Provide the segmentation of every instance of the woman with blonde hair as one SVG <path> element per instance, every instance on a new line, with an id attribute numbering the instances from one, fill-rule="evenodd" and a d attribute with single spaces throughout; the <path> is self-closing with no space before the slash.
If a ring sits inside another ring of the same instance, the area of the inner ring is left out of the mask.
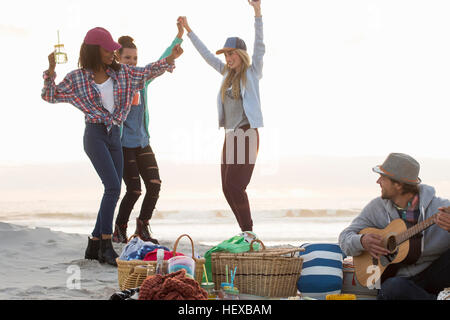
<path id="1" fill-rule="evenodd" d="M 265 46 L 263 40 L 263 26 L 261 12 L 261 1 L 248 1 L 253 8 L 255 13 L 255 34 L 254 51 L 251 63 L 245 42 L 236 36 L 227 39 L 223 48 L 215 53 L 225 55 L 226 64 L 209 51 L 189 26 L 186 16 L 179 18 L 194 46 L 207 63 L 224 76 L 217 99 L 217 103 L 219 118 L 219 127 L 225 127 L 225 139 L 222 154 L 221 174 L 223 191 L 227 201 L 233 212 L 242 231 L 253 231 L 253 223 L 246 189 L 251 179 L 259 147 L 259 139 L 258 128 L 263 127 L 263 119 L 261 109 L 259 89 L 259 81 L 262 77 L 263 58 L 265 51 Z"/>

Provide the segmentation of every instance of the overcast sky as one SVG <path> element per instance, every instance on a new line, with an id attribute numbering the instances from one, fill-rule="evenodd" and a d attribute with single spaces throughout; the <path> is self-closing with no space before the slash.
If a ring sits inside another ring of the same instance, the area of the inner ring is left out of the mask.
<path id="1" fill-rule="evenodd" d="M 265 163 L 302 156 L 379 156 L 383 158 L 390 152 L 406 152 L 419 159 L 423 157 L 450 158 L 450 148 L 446 147 L 449 133 L 450 44 L 450 1 L 441 0 L 262 0 L 266 53 L 264 60 L 264 76 L 260 83 L 265 128 L 260 130 L 261 140 L 259 162 Z M 77 66 L 79 48 L 87 31 L 96 26 L 106 27 L 116 40 L 123 34 L 134 37 L 139 50 L 139 66 L 156 60 L 177 34 L 176 18 L 185 14 L 193 30 L 213 52 L 222 47 L 228 36 L 239 36 L 246 41 L 249 51 L 253 52 L 253 10 L 245 0 L 102 1 L 16 1 L 3 3 L 0 13 L 0 29 L 2 72 L 1 82 L 2 148 L 0 164 L 49 163 L 88 161 L 82 146 L 84 115 L 73 106 L 66 104 L 51 105 L 41 100 L 42 73 L 48 66 L 47 57 L 56 42 L 56 32 L 58 28 L 69 57 L 67 65 L 57 65 L 57 82 Z M 216 98 L 222 77 L 203 60 L 185 35 L 184 54 L 176 61 L 177 67 L 173 74 L 164 74 L 149 86 L 150 125 L 151 143 L 160 161 L 187 163 L 218 163 L 223 139 L 223 131 L 218 129 Z"/>

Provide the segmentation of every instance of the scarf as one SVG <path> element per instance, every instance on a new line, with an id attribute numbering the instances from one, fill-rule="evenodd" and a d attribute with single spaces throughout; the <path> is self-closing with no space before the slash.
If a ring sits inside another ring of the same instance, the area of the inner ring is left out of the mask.
<path id="1" fill-rule="evenodd" d="M 409 201 L 407 207 L 405 208 L 401 208 L 395 204 L 394 204 L 400 216 L 403 220 L 412 224 L 416 224 L 420 213 L 419 208 L 419 196 L 420 195 L 416 194 L 413 199 Z"/>

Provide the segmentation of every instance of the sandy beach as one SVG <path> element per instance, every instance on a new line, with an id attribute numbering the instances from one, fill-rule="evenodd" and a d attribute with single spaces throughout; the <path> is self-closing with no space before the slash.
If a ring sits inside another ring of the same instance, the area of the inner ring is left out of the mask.
<path id="1" fill-rule="evenodd" d="M 0 278 L 0 300 L 107 300 L 115 292 L 119 291 L 116 267 L 104 265 L 95 260 L 84 260 L 84 253 L 87 243 L 87 235 L 66 233 L 38 227 L 33 228 L 0 222 Z M 189 243 L 180 241 L 177 251 L 188 254 L 192 251 Z M 203 255 L 210 247 L 196 243 L 196 254 Z M 173 242 L 161 241 L 161 245 L 173 249 Z M 116 251 L 120 254 L 123 245 L 114 244 Z"/>

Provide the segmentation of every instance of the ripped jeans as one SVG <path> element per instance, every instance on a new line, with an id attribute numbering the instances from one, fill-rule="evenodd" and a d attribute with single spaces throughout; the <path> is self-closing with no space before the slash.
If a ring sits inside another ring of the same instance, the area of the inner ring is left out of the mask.
<path id="1" fill-rule="evenodd" d="M 127 148 L 123 147 L 124 161 L 124 171 L 123 178 L 126 185 L 126 193 L 121 202 L 116 220 L 116 225 L 124 225 L 128 223 L 132 211 L 135 204 L 139 198 L 142 192 L 141 187 L 141 176 L 146 187 L 146 191 L 140 211 L 139 219 L 143 221 L 150 220 L 159 197 L 161 186 L 161 182 L 159 174 L 159 170 L 154 153 L 150 145 L 143 148 Z"/>

